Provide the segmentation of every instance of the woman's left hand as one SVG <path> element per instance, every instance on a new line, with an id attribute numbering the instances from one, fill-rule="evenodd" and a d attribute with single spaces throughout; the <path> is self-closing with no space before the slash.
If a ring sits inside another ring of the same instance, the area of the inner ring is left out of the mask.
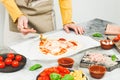
<path id="1" fill-rule="evenodd" d="M 84 31 L 83 27 L 77 25 L 73 23 L 69 24 L 64 25 L 64 29 L 68 34 L 70 31 L 70 29 L 74 30 L 74 31 L 77 35 L 80 34 L 82 35 L 84 32 Z"/>

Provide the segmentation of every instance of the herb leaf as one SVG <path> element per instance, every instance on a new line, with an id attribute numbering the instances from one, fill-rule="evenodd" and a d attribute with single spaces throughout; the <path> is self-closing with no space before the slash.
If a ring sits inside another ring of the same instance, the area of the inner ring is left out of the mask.
<path id="1" fill-rule="evenodd" d="M 35 64 L 28 69 L 31 71 L 33 71 L 38 69 L 42 67 L 42 65 L 40 64 Z"/>
<path id="2" fill-rule="evenodd" d="M 116 55 L 112 55 L 111 57 L 112 61 L 115 61 L 117 59 Z"/>
<path id="3" fill-rule="evenodd" d="M 95 33 L 91 35 L 94 37 L 102 37 L 102 34 L 98 32 Z"/>

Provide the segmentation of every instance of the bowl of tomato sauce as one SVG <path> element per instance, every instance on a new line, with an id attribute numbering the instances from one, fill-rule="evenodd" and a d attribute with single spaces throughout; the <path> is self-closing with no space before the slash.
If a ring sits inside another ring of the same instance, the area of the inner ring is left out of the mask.
<path id="1" fill-rule="evenodd" d="M 91 76 L 92 77 L 98 79 L 102 78 L 104 75 L 106 71 L 106 68 L 104 66 L 98 65 L 93 65 L 89 67 L 89 72 Z"/>
<path id="2" fill-rule="evenodd" d="M 62 66 L 68 68 L 72 68 L 74 63 L 74 60 L 72 58 L 68 57 L 61 57 L 63 58 L 59 58 L 58 61 L 59 66 Z"/>

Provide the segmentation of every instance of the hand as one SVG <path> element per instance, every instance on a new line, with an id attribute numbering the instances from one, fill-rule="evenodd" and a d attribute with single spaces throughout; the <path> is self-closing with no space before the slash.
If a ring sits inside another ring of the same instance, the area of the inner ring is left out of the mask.
<path id="1" fill-rule="evenodd" d="M 83 28 L 79 26 L 74 24 L 75 23 L 70 23 L 72 24 L 68 24 L 64 25 L 64 29 L 68 34 L 70 31 L 70 29 L 74 30 L 77 35 L 79 34 L 83 34 L 84 33 L 84 29 Z"/>
<path id="2" fill-rule="evenodd" d="M 29 33 L 33 33 L 37 31 L 32 28 L 30 28 L 32 29 L 28 28 L 28 20 L 26 16 L 20 16 L 18 19 L 18 23 L 17 27 L 19 31 L 25 35 Z"/>

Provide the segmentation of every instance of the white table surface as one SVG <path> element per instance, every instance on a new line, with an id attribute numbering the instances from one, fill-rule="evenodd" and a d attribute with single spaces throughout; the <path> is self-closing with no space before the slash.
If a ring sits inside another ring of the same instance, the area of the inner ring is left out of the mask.
<path id="1" fill-rule="evenodd" d="M 47 61 L 35 60 L 31 60 L 27 59 L 27 62 L 24 68 L 19 71 L 11 73 L 1 73 L 0 71 L 0 80 L 36 80 L 37 75 L 44 69 L 48 67 L 57 66 L 58 64 L 57 65 L 57 60 Z M 120 53 L 117 52 L 116 49 L 112 48 L 114 49 L 108 50 L 104 50 L 99 47 L 95 48 L 83 51 L 79 53 L 72 56 L 70 57 L 73 58 L 75 61 L 73 68 L 75 69 L 79 69 L 83 70 L 85 74 L 88 78 L 90 80 L 119 80 L 120 78 L 120 68 L 115 69 L 110 72 L 106 72 L 103 78 L 99 79 L 96 79 L 91 77 L 87 68 L 83 68 L 79 67 L 79 64 L 82 57 L 86 51 L 92 51 L 90 50 L 95 51 L 96 51 L 96 50 L 101 52 L 102 53 L 111 54 L 115 54 L 119 56 L 120 54 Z M 40 63 L 43 67 L 35 71 L 29 71 L 29 67 L 33 65 L 34 64 L 36 63 Z"/>
<path id="2" fill-rule="evenodd" d="M 49 61 L 42 61 L 38 60 L 36 61 L 27 59 L 27 62 L 24 68 L 19 71 L 11 73 L 0 73 L 0 80 L 35 80 L 38 74 L 44 69 L 48 67 L 57 66 L 58 64 L 57 65 L 57 60 Z M 83 68 L 79 67 L 79 64 L 81 59 L 85 52 L 85 51 L 82 52 L 77 54 L 71 57 L 72 58 L 76 61 L 75 62 L 73 68 L 75 69 L 79 69 L 83 70 L 86 75 L 87 76 L 89 80 L 119 80 L 120 76 L 119 77 L 120 69 L 120 68 L 115 69 L 110 72 L 106 72 L 106 73 L 103 78 L 99 79 L 95 79 L 90 76 L 89 71 L 87 68 Z M 107 50 L 103 50 L 99 47 L 97 48 L 87 50 L 87 51 L 91 50 L 89 51 L 94 50 L 92 51 L 96 50 L 94 51 L 98 50 L 96 51 L 102 51 L 102 53 L 105 53 L 110 54 L 115 53 L 116 55 L 120 55 L 119 54 L 115 49 Z M 36 63 L 40 63 L 43 67 L 35 71 L 29 71 L 29 67 Z"/>

